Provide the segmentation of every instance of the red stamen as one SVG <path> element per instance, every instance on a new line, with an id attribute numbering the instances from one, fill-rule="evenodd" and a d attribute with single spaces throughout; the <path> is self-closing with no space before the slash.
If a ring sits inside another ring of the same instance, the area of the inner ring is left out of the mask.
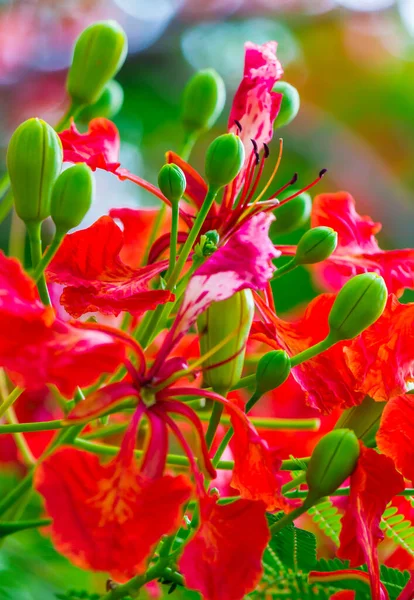
<path id="1" fill-rule="evenodd" d="M 280 188 L 271 196 L 270 196 L 269 200 L 275 198 L 286 189 L 297 182 L 298 176 L 297 172 L 296 174 L 295 172 L 293 176 L 285 185 Z"/>
<path id="2" fill-rule="evenodd" d="M 280 202 L 279 206 L 289 201 L 312 188 L 313 187 L 318 183 L 319 183 L 327 171 L 326 169 L 322 169 L 319 174 L 317 178 L 308 185 L 299 191 L 285 199 L 284 199 Z"/>

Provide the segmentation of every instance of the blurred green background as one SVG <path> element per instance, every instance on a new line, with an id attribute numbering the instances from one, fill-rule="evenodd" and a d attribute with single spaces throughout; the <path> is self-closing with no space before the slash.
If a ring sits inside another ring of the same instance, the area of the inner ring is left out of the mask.
<path id="1" fill-rule="evenodd" d="M 105 18 L 116 18 L 129 35 L 130 55 L 118 78 L 125 91 L 125 104 L 116 119 L 122 138 L 121 162 L 124 166 L 154 183 L 166 149 L 179 150 L 184 137 L 179 122 L 181 89 L 195 70 L 213 66 L 226 80 L 228 104 L 216 127 L 198 142 L 190 162 L 202 172 L 204 152 L 212 138 L 225 130 L 229 108 L 243 69 L 243 44 L 247 39 L 259 44 L 274 38 L 279 42 L 278 55 L 285 69 L 285 79 L 297 87 L 301 96 L 301 110 L 295 122 L 277 132 L 271 149 L 276 156 L 277 137 L 284 137 L 284 155 L 275 190 L 297 171 L 300 183 L 307 184 L 323 167 L 329 170 L 316 192 L 346 190 L 355 196 L 358 211 L 384 223 L 380 239 L 384 247 L 406 247 L 414 244 L 414 0 L 75 0 L 39 0 L 15 2 L 0 0 L 0 173 L 4 171 L 5 150 L 12 131 L 23 119 L 36 115 L 56 123 L 65 106 L 64 80 L 74 38 L 88 23 Z M 51 600 L 71 588 L 103 591 L 104 579 L 75 569 L 54 552 L 49 542 L 38 534 L 25 533 L 9 537 L 0 549 L 0 600 Z M 147 193 L 104 172 L 98 172 L 98 195 L 85 226 L 114 206 L 134 206 L 155 201 Z M 277 290 L 277 306 L 282 313 L 314 295 L 308 274 L 301 272 L 283 279 Z M 8 248 L 10 219 L 0 228 L 0 247 Z M 11 470 L 10 477 L 0 479 L 0 496 L 5 494 L 15 475 Z M 295 243 L 300 231 L 279 241 Z M 34 500 L 33 515 L 38 511 Z"/>

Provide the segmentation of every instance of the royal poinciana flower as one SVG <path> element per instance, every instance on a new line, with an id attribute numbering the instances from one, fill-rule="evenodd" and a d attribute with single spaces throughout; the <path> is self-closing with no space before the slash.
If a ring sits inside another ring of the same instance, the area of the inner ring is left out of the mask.
<path id="1" fill-rule="evenodd" d="M 46 307 L 40 302 L 35 284 L 23 270 L 17 260 L 6 257 L 0 252 L 0 288 L 2 292 L 0 300 L 0 321 L 1 327 L 0 350 L 0 362 L 16 385 L 32 390 L 42 388 L 47 384 L 55 384 L 63 395 L 71 397 L 78 386 L 89 386 L 103 373 L 112 372 L 125 360 L 125 344 L 121 343 L 115 336 L 103 331 L 98 331 L 85 324 L 64 322 L 57 318 L 52 308 Z"/>
<path id="2" fill-rule="evenodd" d="M 282 497 L 277 469 L 280 464 L 239 407 L 231 401 L 213 392 L 183 385 L 179 381 L 189 373 L 186 363 L 178 357 L 167 358 L 201 313 L 214 301 L 223 300 L 244 288 L 263 289 L 274 270 L 271 260 L 276 252 L 267 236 L 272 216 L 258 215 L 248 223 L 224 246 L 220 248 L 196 270 L 189 283 L 179 312 L 152 365 L 147 367 L 144 354 L 132 343 L 137 355 L 137 368 L 127 361 L 128 376 L 125 380 L 100 389 L 74 408 L 67 418 L 70 423 L 86 422 L 103 414 L 127 398 L 135 413 L 118 455 L 109 465 L 101 465 L 99 460 L 80 450 L 65 448 L 43 461 L 36 476 L 37 488 L 45 498 L 48 512 L 53 518 L 52 533 L 57 548 L 81 566 L 106 571 L 121 581 L 144 570 L 153 548 L 163 534 L 167 534 L 178 527 L 183 506 L 193 489 L 201 504 L 200 525 L 180 564 L 189 585 L 201 591 L 206 599 L 241 598 L 254 586 L 261 574 L 261 558 L 269 536 L 264 511 L 287 508 L 287 501 Z M 214 480 L 216 472 L 210 460 L 200 419 L 194 411 L 179 399 L 195 394 L 223 404 L 229 414 L 234 430 L 234 469 L 232 483 L 243 499 L 226 508 L 218 506 L 214 498 L 205 496 L 203 474 Z M 168 431 L 172 432 L 187 455 L 193 476 L 193 487 L 185 477 L 174 478 L 164 475 L 168 449 Z M 248 566 L 242 576 L 229 580 L 225 568 L 205 569 L 195 577 L 197 556 L 214 552 L 213 564 L 239 565 L 239 548 Z M 144 414 L 150 427 L 144 455 L 139 467 L 134 463 L 133 453 L 138 426 Z M 196 449 L 191 448 L 173 417 L 177 416 L 191 424 L 198 441 Z M 242 514 L 251 516 L 256 528 L 253 533 L 240 527 Z M 148 526 L 157 519 L 157 527 Z M 232 593 L 219 592 L 230 588 Z"/>
<path id="3" fill-rule="evenodd" d="M 124 234 L 112 218 L 105 215 L 88 228 L 66 235 L 60 248 L 47 271 L 48 280 L 65 286 L 60 302 L 72 317 L 78 317 L 88 312 L 118 315 L 122 311 L 127 311 L 134 315 L 138 315 L 157 306 L 173 299 L 173 294 L 166 290 L 152 290 L 149 285 L 159 273 L 167 268 L 169 261 L 163 261 L 139 268 L 134 268 L 123 262 L 120 256 L 124 246 Z"/>
<path id="4" fill-rule="evenodd" d="M 384 278 L 389 292 L 399 296 L 406 289 L 412 289 L 414 285 L 414 249 L 388 250 L 382 250 L 379 246 L 375 236 L 381 229 L 382 225 L 373 221 L 369 216 L 360 216 L 355 209 L 355 202 L 351 195 L 345 192 L 339 192 L 332 194 L 323 194 L 316 196 L 313 202 L 311 217 L 311 227 L 325 226 L 333 228 L 338 233 L 338 244 L 336 249 L 328 259 L 313 266 L 313 270 L 319 282 L 326 288 L 333 291 L 339 290 L 349 278 L 364 272 L 376 272 Z M 281 246 L 283 254 L 295 254 L 296 248 L 292 246 Z"/>
<path id="5" fill-rule="evenodd" d="M 364 448 L 361 443 L 361 452 L 356 469 L 351 477 L 350 483 L 351 491 L 347 508 L 343 518 L 340 539 L 340 546 L 337 554 L 339 558 L 348 559 L 352 568 L 367 563 L 370 579 L 372 600 L 386 600 L 381 587 L 377 547 L 384 536 L 379 526 L 382 515 L 389 501 L 405 487 L 403 477 L 396 471 L 391 458 L 378 454 L 375 450 Z"/>

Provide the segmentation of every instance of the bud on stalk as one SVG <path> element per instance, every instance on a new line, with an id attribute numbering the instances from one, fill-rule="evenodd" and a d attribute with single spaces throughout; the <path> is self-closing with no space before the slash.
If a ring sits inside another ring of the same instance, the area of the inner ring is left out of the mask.
<path id="1" fill-rule="evenodd" d="M 50 215 L 50 207 L 52 187 L 62 167 L 63 153 L 60 140 L 54 129 L 41 119 L 31 118 L 20 125 L 12 135 L 7 152 L 7 166 L 14 198 L 16 213 L 27 224 L 39 224 Z"/>
<path id="2" fill-rule="evenodd" d="M 182 122 L 188 134 L 199 134 L 211 128 L 219 117 L 224 107 L 226 96 L 225 88 L 223 80 L 214 69 L 207 69 L 198 72 L 189 80 L 183 92 L 182 107 Z"/>
<path id="3" fill-rule="evenodd" d="M 232 133 L 224 134 L 216 138 L 210 145 L 206 153 L 205 170 L 206 178 L 211 188 L 217 190 L 231 183 L 239 173 L 244 163 L 245 157 L 245 152 L 243 144 L 238 136 Z"/>
<path id="4" fill-rule="evenodd" d="M 337 245 L 338 235 L 332 228 L 321 226 L 309 230 L 303 235 L 298 244 L 294 260 L 297 265 L 314 264 L 327 259 L 334 251 Z"/>
<path id="5" fill-rule="evenodd" d="M 212 303 L 208 309 L 198 317 L 197 324 L 199 334 L 201 355 L 205 354 L 215 347 L 231 334 L 236 334 L 203 363 L 207 368 L 204 372 L 204 384 L 213 388 L 215 392 L 224 395 L 239 381 L 244 363 L 245 348 L 254 314 L 254 304 L 251 290 L 247 289 L 235 294 L 227 300 Z"/>
<path id="6" fill-rule="evenodd" d="M 124 99 L 124 94 L 122 86 L 115 80 L 110 80 L 105 86 L 102 93 L 96 102 L 85 107 L 79 114 L 79 120 L 88 123 L 95 118 L 105 118 L 112 119 L 121 110 Z"/>
<path id="7" fill-rule="evenodd" d="M 91 171 L 86 164 L 80 163 L 67 169 L 59 175 L 53 187 L 51 206 L 51 215 L 56 227 L 56 237 L 60 239 L 71 229 L 78 226 L 82 221 L 90 208 L 92 202 L 94 190 L 94 179 Z"/>
<path id="8" fill-rule="evenodd" d="M 329 336 L 331 340 L 340 341 L 354 338 L 371 325 L 380 317 L 384 310 L 386 303 L 388 294 L 386 286 L 383 278 L 375 273 L 364 273 L 354 277 L 347 282 L 338 293 L 329 315 L 328 320 L 330 331 Z"/>
<path id="9" fill-rule="evenodd" d="M 108 81 L 114 77 L 124 63 L 127 53 L 127 37 L 121 26 L 116 21 L 103 21 L 92 24 L 83 31 L 77 39 L 75 43 L 73 58 L 71 66 L 69 70 L 66 85 L 67 91 L 76 107 L 93 104 L 99 100 Z"/>
<path id="10" fill-rule="evenodd" d="M 256 373 L 256 388 L 255 395 L 261 396 L 283 384 L 286 380 L 290 373 L 291 367 L 291 363 L 289 355 L 284 350 L 275 350 L 267 353 L 259 360 Z"/>
<path id="11" fill-rule="evenodd" d="M 343 412 L 335 425 L 335 429 L 346 428 L 351 429 L 362 442 L 368 447 L 374 447 L 376 443 L 376 434 L 379 428 L 382 414 L 385 407 L 385 402 L 378 402 L 367 396 L 366 396 L 361 404 L 348 409 Z"/>
<path id="12" fill-rule="evenodd" d="M 284 81 L 278 81 L 273 87 L 272 91 L 283 94 L 283 96 L 280 109 L 274 123 L 274 127 L 277 128 L 287 125 L 294 120 L 299 111 L 300 105 L 300 97 L 297 89 L 290 84 Z"/>
<path id="13" fill-rule="evenodd" d="M 338 429 L 330 432 L 321 439 L 316 446 L 311 456 L 306 473 L 306 481 L 309 488 L 309 493 L 303 505 L 310 507 L 323 497 L 331 495 L 353 472 L 356 466 L 360 451 L 359 441 L 354 432 L 347 429 Z"/>
<path id="14" fill-rule="evenodd" d="M 174 204 L 179 202 L 185 192 L 186 186 L 186 178 L 181 168 L 174 164 L 165 164 L 161 169 L 158 176 L 158 184 L 161 191 L 170 202 Z"/>

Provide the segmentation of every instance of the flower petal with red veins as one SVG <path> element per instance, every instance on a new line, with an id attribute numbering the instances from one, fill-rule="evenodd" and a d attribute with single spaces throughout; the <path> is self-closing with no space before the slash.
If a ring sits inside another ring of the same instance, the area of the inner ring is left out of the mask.
<path id="1" fill-rule="evenodd" d="M 399 295 L 406 289 L 412 289 L 414 285 L 414 249 L 406 249 L 385 251 L 379 247 L 375 235 L 381 230 L 381 224 L 373 222 L 370 217 L 359 215 L 355 209 L 355 202 L 351 195 L 345 192 L 341 192 L 333 194 L 322 194 L 315 197 L 312 210 L 311 223 L 312 227 L 323 226 L 332 227 L 338 234 L 338 244 L 334 253 L 325 261 L 313 266 L 318 278 L 330 289 L 335 291 L 340 289 L 349 278 L 364 272 L 376 272 L 384 278 L 389 292 Z"/>
<path id="2" fill-rule="evenodd" d="M 191 485 L 184 476 L 167 476 L 151 479 L 142 476 L 134 462 L 127 463 L 118 456 L 109 464 L 101 465 L 97 456 L 71 448 L 62 448 L 44 460 L 36 470 L 35 487 L 44 496 L 47 512 L 53 520 L 51 527 L 52 538 L 56 548 L 76 565 L 85 569 L 108 572 L 114 579 L 121 582 L 145 571 L 148 558 L 163 535 L 172 533 L 181 523 L 183 505 L 190 497 Z"/>
<path id="3" fill-rule="evenodd" d="M 349 344 L 345 349 L 346 361 L 349 368 L 356 380 L 356 389 L 378 401 L 383 401 L 405 393 L 408 389 L 407 384 L 414 380 L 414 303 L 400 304 L 394 295 L 389 295 L 385 310 L 379 319 Z"/>
<path id="4" fill-rule="evenodd" d="M 273 137 L 273 123 L 279 112 L 283 95 L 272 91 L 273 85 L 283 76 L 283 69 L 276 55 L 277 43 L 272 41 L 261 45 L 257 45 L 250 42 L 245 43 L 245 60 L 243 77 L 234 97 L 230 113 L 228 126 L 229 132 L 239 134 L 245 146 L 248 158 L 252 150 L 251 139 L 255 140 L 260 151 L 264 143 L 268 143 Z M 239 122 L 242 128 L 240 132 L 235 121 Z"/>
<path id="5" fill-rule="evenodd" d="M 407 479 L 414 483 L 414 395 L 408 394 L 396 397 L 386 403 L 383 412 L 379 429 L 376 436 L 377 444 L 380 451 L 392 459 L 396 467 L 403 475 Z"/>
<path id="6" fill-rule="evenodd" d="M 308 404 L 326 414 L 337 408 L 347 408 L 359 404 L 365 396 L 365 392 L 355 391 L 357 387 L 355 377 L 347 364 L 344 349 L 349 342 L 340 342 L 328 350 L 308 360 L 292 369 L 293 376 L 306 394 Z M 299 353 L 324 339 L 328 333 L 328 316 L 335 298 L 334 294 L 322 294 L 312 301 L 301 318 L 290 322 L 280 318 L 268 308 L 262 299 L 255 296 L 256 303 L 266 322 L 254 322 L 252 327 L 251 338 L 266 343 L 276 349 L 284 349 L 291 356 Z"/>
<path id="7" fill-rule="evenodd" d="M 205 600 L 240 600 L 257 586 L 262 574 L 262 556 L 270 537 L 263 503 L 240 500 L 227 505 L 218 505 L 214 498 L 206 497 L 200 501 L 200 526 L 195 535 L 186 546 L 179 562 L 187 586 L 200 592 Z"/>
<path id="8" fill-rule="evenodd" d="M 60 301 L 71 316 L 78 317 L 87 312 L 96 312 L 117 315 L 123 310 L 138 315 L 174 298 L 168 290 L 149 290 L 150 281 L 168 266 L 167 260 L 144 267 L 135 269 L 123 263 L 120 257 L 124 241 L 123 233 L 111 217 L 103 216 L 90 227 L 67 235 L 47 271 L 48 280 L 66 285 Z"/>
<path id="9" fill-rule="evenodd" d="M 6 257 L 0 252 L 0 357 L 0 365 L 5 368 L 13 381 L 18 386 L 32 390 L 41 389 L 47 384 L 55 384 L 64 396 L 71 397 L 77 387 L 92 385 L 101 374 L 114 371 L 125 358 L 125 345 L 106 332 L 97 331 L 85 325 L 81 328 L 75 327 L 56 318 L 52 307 L 44 307 L 39 299 L 35 284 L 22 269 L 18 261 Z"/>
<path id="10" fill-rule="evenodd" d="M 105 118 L 97 118 L 90 121 L 87 133 L 80 133 L 77 129 L 74 122 L 72 122 L 70 128 L 59 133 L 63 148 L 63 157 L 64 161 L 75 163 L 85 162 L 92 170 L 101 169 L 114 173 L 121 181 L 127 179 L 135 183 L 148 191 L 166 203 L 170 204 L 158 188 L 141 178 L 131 173 L 120 166 L 119 160 L 120 138 L 118 130 L 113 122 Z"/>
<path id="11" fill-rule="evenodd" d="M 383 513 L 389 501 L 405 487 L 403 477 L 396 471 L 391 459 L 372 450 L 366 448 L 361 445 L 361 452 L 355 471 L 351 476 L 350 483 L 351 490 L 348 504 L 345 514 L 342 519 L 342 527 L 340 535 L 340 546 L 337 554 L 339 558 L 350 560 L 351 568 L 367 563 L 370 579 L 372 600 L 382 600 L 377 546 L 384 537 L 379 525 Z"/>

